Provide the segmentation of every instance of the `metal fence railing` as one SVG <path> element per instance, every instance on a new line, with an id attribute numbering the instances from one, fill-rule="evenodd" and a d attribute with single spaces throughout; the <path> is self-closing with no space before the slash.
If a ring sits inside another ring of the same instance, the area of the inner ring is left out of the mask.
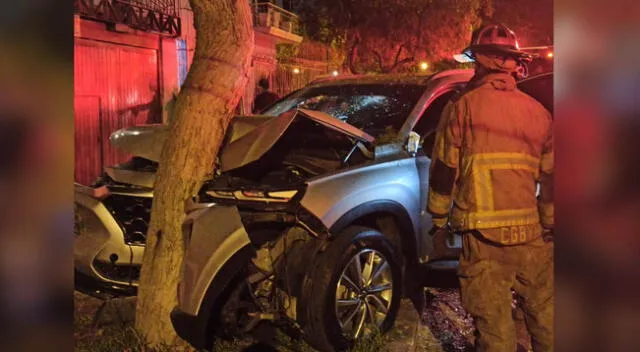
<path id="1" fill-rule="evenodd" d="M 133 28 L 145 31 L 154 32 L 178 38 L 181 34 L 181 21 L 177 13 L 176 0 L 74 0 L 74 5 L 75 13 L 82 17 L 94 20 L 117 24 L 124 24 Z"/>
<path id="2" fill-rule="evenodd" d="M 269 2 L 253 2 L 254 26 L 265 27 L 274 27 L 293 34 L 300 35 L 300 26 L 299 17 L 295 14 L 285 10 Z"/>
<path id="3" fill-rule="evenodd" d="M 159 12 L 168 15 L 176 16 L 177 12 L 176 0 L 117 0 L 117 2 L 126 3 L 142 8 Z"/>

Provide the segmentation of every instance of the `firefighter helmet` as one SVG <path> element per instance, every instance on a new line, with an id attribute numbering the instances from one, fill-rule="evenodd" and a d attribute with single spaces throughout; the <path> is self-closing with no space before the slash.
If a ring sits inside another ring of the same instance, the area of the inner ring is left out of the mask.
<path id="1" fill-rule="evenodd" d="M 455 60 L 462 63 L 471 62 L 475 62 L 475 53 L 482 53 L 495 54 L 509 56 L 521 61 L 530 61 L 531 55 L 520 50 L 518 41 L 514 32 L 504 25 L 500 24 L 490 24 L 475 30 L 472 35 L 471 44 L 460 54 L 454 55 Z"/>

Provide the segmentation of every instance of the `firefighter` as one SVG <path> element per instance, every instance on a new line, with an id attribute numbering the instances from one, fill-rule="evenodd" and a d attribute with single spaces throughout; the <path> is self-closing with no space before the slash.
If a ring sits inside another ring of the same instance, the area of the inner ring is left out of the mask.
<path id="1" fill-rule="evenodd" d="M 463 306 L 473 316 L 476 327 L 476 351 L 512 351 L 516 350 L 516 334 L 512 313 L 512 289 L 522 297 L 526 324 L 534 351 L 553 351 L 553 339 L 553 171 L 552 118 L 548 111 L 534 99 L 517 89 L 513 74 L 522 63 L 531 58 L 520 50 L 515 34 L 504 25 L 487 25 L 474 32 L 471 45 L 455 58 L 475 62 L 475 75 L 464 89 L 447 106 L 437 129 L 429 180 L 428 212 L 432 215 L 434 241 L 440 241 L 449 228 L 462 234 L 463 246 L 458 273 Z"/>

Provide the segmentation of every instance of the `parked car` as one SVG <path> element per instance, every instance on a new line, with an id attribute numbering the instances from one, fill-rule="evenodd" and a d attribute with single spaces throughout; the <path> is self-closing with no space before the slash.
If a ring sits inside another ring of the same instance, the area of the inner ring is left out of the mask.
<path id="1" fill-rule="evenodd" d="M 314 83 L 286 97 L 267 109 L 262 117 L 235 117 L 219 157 L 218 174 L 206 182 L 191 204 L 184 227 L 187 242 L 183 276 L 179 289 L 179 305 L 171 315 L 177 333 L 199 349 L 211 346 L 214 335 L 247 333 L 266 321 L 295 330 L 301 330 L 312 345 L 321 350 L 343 348 L 375 327 L 384 331 L 393 325 L 401 296 L 410 290 L 416 269 L 455 270 L 462 240 L 455 236 L 450 239 L 448 257 L 433 258 L 433 245 L 427 233 L 432 222 L 425 210 L 431 149 L 438 120 L 447 101 L 472 78 L 471 70 L 452 70 L 429 76 L 382 76 L 337 78 Z M 98 187 L 76 187 L 76 201 L 82 220 L 76 243 L 76 269 L 80 276 L 116 290 L 136 287 L 152 194 L 153 176 L 160 150 L 155 149 L 166 136 L 166 127 L 148 126 L 116 132 L 111 141 L 139 157 L 130 163 L 107 169 L 107 175 Z M 521 80 L 520 86 L 550 99 L 552 75 Z"/>

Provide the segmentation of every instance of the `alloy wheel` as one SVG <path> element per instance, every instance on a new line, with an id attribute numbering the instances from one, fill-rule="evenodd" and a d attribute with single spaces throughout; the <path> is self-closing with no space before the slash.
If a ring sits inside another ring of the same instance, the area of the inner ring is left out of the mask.
<path id="1" fill-rule="evenodd" d="M 372 332 L 371 327 L 378 329 L 388 316 L 391 304 L 393 291 L 393 282 L 391 268 L 383 254 L 375 250 L 369 249 L 363 249 L 353 256 L 342 272 L 337 285 L 335 307 L 337 317 L 344 334 L 353 339 L 357 339 Z"/>

